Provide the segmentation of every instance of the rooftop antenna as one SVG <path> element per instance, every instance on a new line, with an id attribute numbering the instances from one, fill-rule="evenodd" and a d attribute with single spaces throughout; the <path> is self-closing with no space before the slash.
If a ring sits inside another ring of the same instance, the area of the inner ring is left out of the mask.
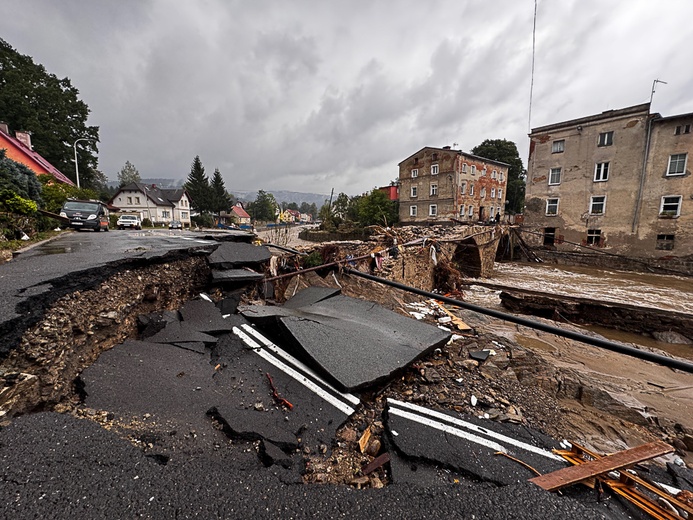
<path id="1" fill-rule="evenodd" d="M 651 94 L 650 101 L 650 105 L 652 102 L 655 91 L 657 83 L 668 84 L 667 82 L 659 80 L 660 79 L 656 79 L 653 81 Z"/>

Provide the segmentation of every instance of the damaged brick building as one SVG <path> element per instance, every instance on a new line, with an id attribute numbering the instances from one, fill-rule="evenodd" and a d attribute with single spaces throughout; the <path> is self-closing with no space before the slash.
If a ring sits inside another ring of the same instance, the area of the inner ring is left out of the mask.
<path id="1" fill-rule="evenodd" d="M 406 224 L 437 222 L 453 218 L 474 223 L 492 220 L 499 214 L 503 216 L 505 212 L 506 191 L 509 165 L 456 150 L 448 146 L 442 148 L 426 147 L 399 163 L 399 178 L 400 222 Z"/>
<path id="2" fill-rule="evenodd" d="M 647 103 L 536 128 L 531 131 L 525 204 L 525 238 L 530 244 L 554 247 L 560 251 L 576 251 L 580 245 L 601 248 L 617 254 L 640 258 L 686 257 L 693 254 L 693 182 L 687 156 L 693 151 L 693 113 L 664 117 L 657 113 L 649 113 L 651 104 Z"/>

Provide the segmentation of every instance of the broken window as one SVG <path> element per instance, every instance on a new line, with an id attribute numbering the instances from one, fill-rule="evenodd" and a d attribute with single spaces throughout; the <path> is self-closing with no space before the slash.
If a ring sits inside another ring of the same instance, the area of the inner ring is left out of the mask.
<path id="1" fill-rule="evenodd" d="M 543 244 L 545 246 L 552 246 L 555 244 L 555 240 L 556 228 L 554 227 L 544 227 Z"/>
<path id="2" fill-rule="evenodd" d="M 678 217 L 680 214 L 682 196 L 678 195 L 671 196 L 663 196 L 661 199 L 660 211 L 659 215 L 661 216 Z"/>
<path id="3" fill-rule="evenodd" d="M 613 131 L 609 131 L 607 132 L 603 132 L 599 134 L 598 142 L 598 146 L 611 146 L 613 143 L 613 136 L 614 132 Z"/>
<path id="4" fill-rule="evenodd" d="M 609 168 L 609 162 L 605 162 L 601 163 L 598 163 L 595 165 L 594 182 L 603 182 L 608 180 Z"/>
<path id="5" fill-rule="evenodd" d="M 438 184 L 436 183 L 431 183 L 430 186 L 430 195 L 433 196 L 437 196 L 438 194 Z"/>
<path id="6" fill-rule="evenodd" d="M 550 170 L 548 182 L 549 185 L 559 185 L 561 182 L 561 176 L 562 168 L 558 167 L 556 168 L 551 168 Z"/>
<path id="7" fill-rule="evenodd" d="M 414 178 L 418 177 L 418 169 L 412 169 L 411 172 L 411 177 Z"/>
<path id="8" fill-rule="evenodd" d="M 605 211 L 605 206 L 606 196 L 605 195 L 601 196 L 592 196 L 590 200 L 590 206 L 589 213 L 595 215 L 602 215 Z"/>
<path id="9" fill-rule="evenodd" d="M 552 153 L 560 153 L 564 152 L 565 146 L 565 140 L 557 140 L 552 142 Z"/>
<path id="10" fill-rule="evenodd" d="M 433 204 L 429 205 L 429 216 L 437 216 L 437 206 L 436 204 Z"/>
<path id="11" fill-rule="evenodd" d="M 417 207 L 416 205 L 412 205 L 411 207 L 410 205 L 410 211 L 409 215 L 413 217 L 416 217 L 417 215 Z"/>
<path id="12" fill-rule="evenodd" d="M 670 155 L 669 164 L 667 172 L 667 175 L 681 175 L 685 173 L 686 162 L 687 158 L 687 152 L 682 154 L 676 154 Z"/>
<path id="13" fill-rule="evenodd" d="M 557 198 L 549 198 L 551 199 L 547 199 L 546 206 L 546 215 L 557 215 L 558 213 L 559 199 Z"/>
<path id="14" fill-rule="evenodd" d="M 594 245 L 599 246 L 601 243 L 601 229 L 588 229 L 587 234 L 587 245 Z"/>
<path id="15" fill-rule="evenodd" d="M 439 166 L 438 164 L 434 164 L 432 165 L 431 166 L 431 175 L 437 175 L 439 172 Z"/>
<path id="16" fill-rule="evenodd" d="M 657 234 L 656 249 L 659 250 L 674 250 L 674 245 L 675 235 L 663 234 Z"/>
<path id="17" fill-rule="evenodd" d="M 411 198 L 413 198 L 417 197 L 417 193 L 418 187 L 416 186 L 411 186 Z"/>

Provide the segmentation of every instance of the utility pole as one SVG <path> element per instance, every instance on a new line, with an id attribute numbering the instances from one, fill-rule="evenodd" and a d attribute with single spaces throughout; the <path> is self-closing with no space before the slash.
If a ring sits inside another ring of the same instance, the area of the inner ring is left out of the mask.
<path id="1" fill-rule="evenodd" d="M 87 138 L 80 138 L 73 142 L 74 153 L 74 157 L 76 177 L 77 188 L 80 188 L 80 182 L 78 166 L 78 160 L 76 144 L 81 141 L 92 141 L 96 142 L 96 140 L 95 139 Z"/>

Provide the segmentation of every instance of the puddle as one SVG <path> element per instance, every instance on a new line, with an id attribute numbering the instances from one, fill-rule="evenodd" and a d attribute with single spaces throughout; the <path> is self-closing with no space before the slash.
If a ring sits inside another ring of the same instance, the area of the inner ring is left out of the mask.
<path id="1" fill-rule="evenodd" d="M 43 246 L 36 251 L 40 254 L 45 255 L 62 254 L 74 252 L 72 247 Z"/>

